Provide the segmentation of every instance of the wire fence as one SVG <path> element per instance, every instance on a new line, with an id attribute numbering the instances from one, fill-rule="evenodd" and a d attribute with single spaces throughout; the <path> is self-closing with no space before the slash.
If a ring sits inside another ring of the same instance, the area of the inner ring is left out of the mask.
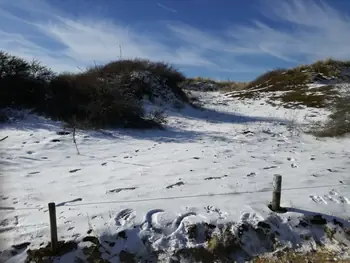
<path id="1" fill-rule="evenodd" d="M 56 204 L 56 207 L 69 207 L 92 206 L 108 204 L 117 204 L 134 203 L 149 202 L 167 200 L 189 199 L 207 197 L 230 196 L 235 195 L 239 195 L 259 193 L 265 193 L 270 192 L 272 193 L 273 189 L 264 189 L 253 191 L 239 191 L 233 192 L 213 193 L 199 194 L 191 195 L 173 196 L 152 198 L 136 199 L 124 199 L 105 201 L 86 202 L 75 203 L 83 200 L 79 198 L 73 200 L 59 203 Z M 309 186 L 299 187 L 283 188 L 282 191 L 292 191 L 308 189 L 315 189 L 326 188 L 339 187 L 350 186 L 350 184 L 338 183 L 340 184 L 327 185 Z M 9 211 L 42 210 L 47 207 L 47 204 L 41 206 L 35 207 L 16 207 L 6 206 L 0 207 L 0 211 L 5 210 Z"/>
<path id="2" fill-rule="evenodd" d="M 77 202 L 81 202 L 83 198 L 78 198 L 68 201 L 55 204 L 56 203 L 49 203 L 48 206 L 35 207 L 0 207 L 0 210 L 11 211 L 26 211 L 41 210 L 46 209 L 42 212 L 49 212 L 50 223 L 43 223 L 26 225 L 18 224 L 18 216 L 15 216 L 16 224 L 3 227 L 0 228 L 0 233 L 9 232 L 13 230 L 17 231 L 18 229 L 35 228 L 35 231 L 45 231 L 49 228 L 51 239 L 51 250 L 55 253 L 58 246 L 58 233 L 56 213 L 56 208 L 67 207 L 98 206 L 105 204 L 119 204 L 132 203 L 149 202 L 163 200 L 185 199 L 207 197 L 240 195 L 258 193 L 266 193 L 270 192 L 272 195 L 272 201 L 268 207 L 273 211 L 280 212 L 284 211 L 285 212 L 289 211 L 289 210 L 280 206 L 281 195 L 282 191 L 282 175 L 274 175 L 273 189 L 264 189 L 253 191 L 244 191 L 220 193 L 204 194 L 190 195 L 174 196 L 154 198 L 127 200 L 120 200 L 102 201 L 90 202 L 74 203 Z M 350 186 L 350 184 L 339 183 L 341 184 L 310 186 L 299 187 L 285 188 L 284 187 L 283 192 L 288 191 L 295 191 L 305 189 L 314 189 Z M 345 200 L 350 204 L 348 199 Z"/>

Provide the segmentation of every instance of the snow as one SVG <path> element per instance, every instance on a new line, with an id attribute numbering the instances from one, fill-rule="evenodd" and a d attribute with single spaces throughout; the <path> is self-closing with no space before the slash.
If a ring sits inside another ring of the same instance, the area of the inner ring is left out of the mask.
<path id="1" fill-rule="evenodd" d="M 311 83 L 307 84 L 307 86 L 310 90 L 315 89 L 321 88 L 322 87 L 327 86 L 327 84 L 317 83 Z"/>
<path id="2" fill-rule="evenodd" d="M 25 262 L 25 249 L 13 257 L 9 252 L 13 244 L 31 242 L 29 249 L 38 248 L 41 243 L 50 241 L 47 206 L 50 201 L 56 203 L 59 240 L 81 239 L 90 228 L 98 236 L 107 240 L 125 229 L 128 240 L 118 240 L 110 254 L 116 255 L 126 248 L 129 252 L 142 253 L 147 250 L 141 237 L 149 238 L 153 248 L 170 253 L 177 248 L 198 246 L 185 236 L 186 226 L 197 223 L 226 224 L 230 222 L 248 222 L 253 225 L 266 218 L 283 233 L 280 238 L 287 246 L 298 242 L 305 229 L 295 227 L 301 216 L 316 213 L 349 220 L 350 210 L 350 181 L 349 176 L 350 139 L 317 139 L 301 132 L 310 121 L 324 120 L 329 113 L 324 110 L 274 108 L 263 100 L 239 100 L 226 97 L 218 92 L 199 93 L 208 110 L 186 108 L 179 110 L 167 110 L 168 122 L 166 130 L 150 131 L 118 130 L 108 130 L 101 132 L 77 131 L 76 142 L 81 154 L 78 156 L 71 134 L 58 136 L 63 124 L 25 113 L 21 121 L 1 125 L 0 138 L 9 137 L 1 142 L 0 172 L 2 186 L 1 205 L 9 210 L 0 210 L 1 221 L 0 226 L 1 260 L 8 262 Z M 282 206 L 290 208 L 286 214 L 272 214 L 267 206 L 271 199 L 272 181 L 275 174 L 283 175 Z M 252 255 L 263 252 L 262 244 L 252 235 L 245 252 Z M 305 251 L 313 247 L 312 241 L 302 243 L 300 249 Z M 61 258 L 59 262 L 71 262 L 72 253 Z M 340 246 L 333 242 L 328 245 L 338 250 Z M 110 262 L 119 262 L 117 257 L 109 257 Z"/>

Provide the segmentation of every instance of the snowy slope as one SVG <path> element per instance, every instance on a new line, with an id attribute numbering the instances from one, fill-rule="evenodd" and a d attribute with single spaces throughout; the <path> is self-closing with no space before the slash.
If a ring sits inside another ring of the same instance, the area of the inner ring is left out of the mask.
<path id="1" fill-rule="evenodd" d="M 123 248 L 132 253 L 145 251 L 142 237 L 148 237 L 154 250 L 163 251 L 165 256 L 180 248 L 201 245 L 186 238 L 186 225 L 203 222 L 217 225 L 232 222 L 247 222 L 253 226 L 266 219 L 280 231 L 280 241 L 285 246 L 300 246 L 304 250 L 311 250 L 315 242 L 300 240 L 300 234 L 309 234 L 316 239 L 314 230 L 299 227 L 300 217 L 318 213 L 331 216 L 327 219 L 349 220 L 350 210 L 350 139 L 317 139 L 301 133 L 304 124 L 312 120 L 322 120 L 329 114 L 324 110 L 274 108 L 261 100 L 243 102 L 214 93 L 200 93 L 208 109 L 204 111 L 186 108 L 180 111 L 168 111 L 168 128 L 163 131 L 138 131 L 124 130 L 97 132 L 77 131 L 76 138 L 79 155 L 72 141 L 72 134 L 58 135 L 63 129 L 61 124 L 31 115 L 26 116 L 19 122 L 1 126 L 0 138 L 9 137 L 0 142 L 1 181 L 2 185 L 1 206 L 11 210 L 0 210 L 1 260 L 8 262 L 23 262 L 26 256 L 25 249 L 17 251 L 18 255 L 11 255 L 12 245 L 29 241 L 32 249 L 49 240 L 47 202 L 56 202 L 59 238 L 63 240 L 82 239 L 90 228 L 96 236 L 110 236 L 128 228 L 128 240 L 117 243 L 107 257 L 112 262 L 119 262 L 119 254 Z M 289 212 L 282 214 L 272 214 L 267 205 L 271 199 L 272 179 L 275 174 L 281 174 L 283 178 L 282 206 L 290 208 Z M 251 236 L 249 241 L 244 242 L 247 255 L 256 255 L 266 251 L 258 240 Z M 324 240 L 330 247 L 339 251 L 343 248 L 340 242 Z M 65 256 L 59 262 L 72 262 Z M 342 256 L 350 255 L 344 249 Z M 346 228 L 349 221 L 342 221 Z"/>

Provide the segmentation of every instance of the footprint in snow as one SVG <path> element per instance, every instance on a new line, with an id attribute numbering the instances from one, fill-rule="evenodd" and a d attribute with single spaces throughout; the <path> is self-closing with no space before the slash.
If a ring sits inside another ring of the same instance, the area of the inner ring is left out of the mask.
<path id="1" fill-rule="evenodd" d="M 247 174 L 247 177 L 252 177 L 256 176 L 256 173 L 254 172 L 250 172 L 252 173 Z"/>
<path id="2" fill-rule="evenodd" d="M 15 244 L 17 245 L 12 245 L 12 249 L 13 248 L 17 250 L 22 250 L 28 247 L 31 243 L 29 242 L 23 242 L 25 243 Z"/>
<path id="3" fill-rule="evenodd" d="M 242 214 L 240 218 L 240 221 L 245 222 L 247 222 L 250 217 L 250 213 L 246 212 Z"/>
<path id="4" fill-rule="evenodd" d="M 206 179 L 203 180 L 217 180 L 222 179 L 228 176 L 226 175 L 223 176 L 211 177 L 204 178 Z"/>
<path id="5" fill-rule="evenodd" d="M 107 191 L 110 193 L 118 193 L 122 191 L 134 190 L 138 188 L 136 187 L 130 187 L 126 188 L 118 188 Z"/>
<path id="6" fill-rule="evenodd" d="M 313 201 L 318 204 L 327 204 L 327 201 L 320 196 L 315 195 L 311 195 L 310 197 L 312 201 Z"/>
<path id="7" fill-rule="evenodd" d="M 326 170 L 333 173 L 334 172 L 339 172 L 339 170 L 330 168 L 328 169 Z"/>
<path id="8" fill-rule="evenodd" d="M 123 210 L 122 210 L 118 213 L 117 214 L 114 219 L 116 227 L 117 226 L 122 226 L 136 217 L 136 212 L 132 209 L 125 209 Z"/>
<path id="9" fill-rule="evenodd" d="M 145 216 L 143 222 L 141 224 L 141 228 L 144 229 L 148 229 L 152 228 L 152 218 L 155 214 L 164 212 L 164 210 L 160 209 L 155 209 L 148 211 Z M 143 226 L 146 224 L 146 227 Z"/>
<path id="10" fill-rule="evenodd" d="M 173 221 L 172 226 L 173 231 L 176 231 L 184 220 L 186 218 L 192 216 L 197 216 L 197 213 L 193 212 L 194 211 L 190 211 L 180 215 Z"/>
<path id="11" fill-rule="evenodd" d="M 38 174 L 41 172 L 31 172 L 27 174 L 26 177 L 32 177 L 32 175 Z"/>
<path id="12" fill-rule="evenodd" d="M 337 203 L 338 204 L 349 204 L 350 206 L 350 202 L 349 198 L 342 196 L 340 196 L 334 189 L 329 192 L 329 193 L 324 195 L 324 196 L 311 195 L 310 198 L 310 199 L 316 203 L 321 204 Z"/>
<path id="13" fill-rule="evenodd" d="M 0 222 L 0 226 L 6 228 L 0 229 L 0 233 L 2 232 L 6 232 L 6 230 L 11 230 L 11 229 L 19 224 L 19 221 L 18 216 L 15 216 L 9 219 L 5 219 Z M 9 227 L 11 228 L 8 228 Z"/>
<path id="14" fill-rule="evenodd" d="M 294 163 L 292 163 L 291 166 L 291 168 L 299 168 L 297 167 L 299 166 Z"/>
<path id="15" fill-rule="evenodd" d="M 58 135 L 68 135 L 71 133 L 67 131 L 59 131 L 55 133 Z"/>
<path id="16" fill-rule="evenodd" d="M 181 181 L 179 182 L 178 182 L 174 184 L 167 186 L 166 189 L 170 189 L 176 186 L 180 186 L 185 184 L 185 183 Z"/>
<path id="17" fill-rule="evenodd" d="M 219 219 L 225 219 L 225 216 L 228 214 L 225 212 L 223 212 L 219 209 L 213 206 L 209 205 L 205 207 L 204 206 L 204 210 L 208 213 L 215 213 L 219 215 Z"/>
<path id="18" fill-rule="evenodd" d="M 163 211 L 164 212 L 158 211 L 157 213 L 153 213 L 152 216 L 152 220 L 151 224 L 152 228 L 155 232 L 160 234 L 169 235 L 174 232 L 175 229 L 173 228 L 174 222 L 174 218 L 176 218 L 176 216 L 175 214 Z"/>
<path id="19" fill-rule="evenodd" d="M 11 248 L 7 249 L 8 250 L 1 251 L 1 258 L 3 258 L 4 260 L 5 257 L 8 258 L 8 259 L 21 253 L 32 243 L 28 242 L 23 242 L 25 243 L 15 244 L 17 245 L 12 245 Z"/>
<path id="20" fill-rule="evenodd" d="M 72 235 L 72 238 L 76 239 L 80 237 L 82 235 L 78 233 L 76 233 Z"/>
<path id="21" fill-rule="evenodd" d="M 279 167 L 275 165 L 271 166 L 262 168 L 265 170 L 267 170 L 277 168 Z"/>
<path id="22" fill-rule="evenodd" d="M 56 207 L 64 206 L 65 204 L 78 202 L 84 200 L 81 198 L 77 198 L 75 199 L 63 202 L 56 204 Z"/>
<path id="23" fill-rule="evenodd" d="M 81 170 L 82 169 L 72 169 L 74 170 L 70 170 L 69 173 L 74 173 Z"/>

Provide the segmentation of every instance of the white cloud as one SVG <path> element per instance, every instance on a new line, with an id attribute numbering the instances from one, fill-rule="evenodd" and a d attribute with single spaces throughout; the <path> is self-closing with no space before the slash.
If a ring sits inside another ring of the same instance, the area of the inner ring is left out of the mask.
<path id="1" fill-rule="evenodd" d="M 173 8 L 166 6 L 160 3 L 156 3 L 159 7 L 171 12 L 176 13 L 177 13 L 177 10 Z"/>
<path id="2" fill-rule="evenodd" d="M 201 67 L 218 72 L 253 72 L 262 71 L 262 68 L 254 63 L 244 64 L 244 56 L 263 58 L 274 57 L 289 62 L 309 62 L 331 56 L 340 59 L 350 59 L 350 50 L 348 46 L 350 42 L 350 27 L 349 18 L 325 4 L 317 4 L 311 0 L 279 1 L 265 0 L 266 9 L 263 14 L 274 22 L 270 24 L 252 20 L 249 26 L 236 25 L 231 28 L 215 32 L 204 32 L 197 28 L 178 22 L 170 22 L 165 25 L 164 34 L 172 45 L 166 44 L 154 35 L 147 33 L 147 29 L 141 31 L 131 27 L 105 18 L 95 17 L 71 17 L 50 5 L 51 2 L 42 0 L 18 0 L 14 1 L 6 0 L 0 0 L 0 49 L 28 59 L 35 58 L 59 71 L 66 70 L 75 70 L 90 65 L 95 61 L 100 63 L 117 59 L 120 55 L 119 47 L 122 46 L 122 58 L 133 58 L 137 57 L 170 62 L 179 66 L 192 67 Z M 284 31 L 274 25 L 278 22 L 288 23 L 288 30 Z M 18 8 L 25 16 L 19 16 L 10 8 Z M 6 29 L 4 25 L 18 25 L 10 30 Z"/>

